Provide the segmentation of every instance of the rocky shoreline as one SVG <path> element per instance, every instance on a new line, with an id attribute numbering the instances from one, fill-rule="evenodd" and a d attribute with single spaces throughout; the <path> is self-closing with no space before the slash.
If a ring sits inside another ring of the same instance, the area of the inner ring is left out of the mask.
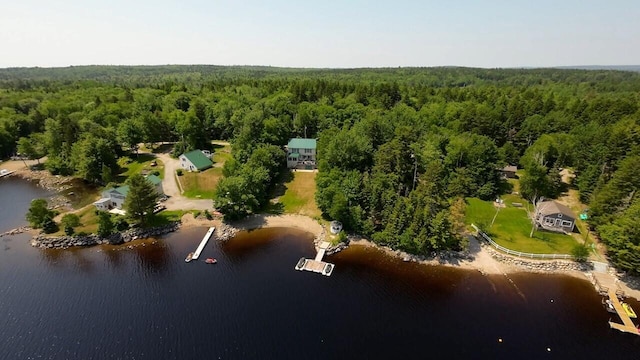
<path id="1" fill-rule="evenodd" d="M 234 237 L 240 230 L 232 226 L 225 223 L 223 223 L 217 227 L 215 233 L 215 237 L 218 241 L 225 242 Z"/>
<path id="2" fill-rule="evenodd" d="M 102 244 L 109 244 L 116 245 L 126 243 L 135 240 L 153 237 L 176 231 L 180 226 L 181 222 L 174 222 L 164 226 L 146 229 L 135 228 L 127 230 L 123 232 L 113 234 L 105 238 L 95 234 L 64 236 L 54 237 L 41 234 L 34 237 L 30 242 L 31 246 L 44 249 L 67 249 L 71 247 L 80 246 L 84 247 Z"/>
<path id="3" fill-rule="evenodd" d="M 504 264 L 511 265 L 529 272 L 540 273 L 554 273 L 570 271 L 588 272 L 593 270 L 593 265 L 589 262 L 581 262 L 561 260 L 530 260 L 511 256 L 500 253 L 493 249 L 491 246 L 483 245 L 485 249 L 494 259 Z"/>
<path id="4" fill-rule="evenodd" d="M 524 272 L 555 274 L 576 271 L 585 273 L 593 270 L 593 265 L 589 262 L 579 262 L 564 260 L 533 260 L 516 257 L 500 253 L 488 245 L 481 243 L 482 248 L 495 260 L 510 267 L 519 269 Z M 366 245 L 378 248 L 390 255 L 401 259 L 405 262 L 409 262 L 439 264 L 455 264 L 461 261 L 473 261 L 476 257 L 467 250 L 461 251 L 453 251 L 435 252 L 428 256 L 411 254 L 385 246 L 378 245 L 370 241 L 358 236 L 348 236 L 347 242 L 342 242 L 327 249 L 326 255 L 331 255 L 339 252 L 349 247 L 352 241 L 357 243 L 364 240 Z M 320 242 L 316 242 L 316 246 Z"/>
<path id="5" fill-rule="evenodd" d="M 24 226 L 22 227 L 16 228 L 3 233 L 0 233 L 0 237 L 7 236 L 15 235 L 24 233 L 32 230 L 32 228 L 28 226 Z"/>
<path id="6" fill-rule="evenodd" d="M 38 185 L 39 186 L 49 191 L 55 192 L 59 192 L 70 189 L 72 187 L 69 183 L 74 179 L 71 177 L 66 177 L 58 175 L 52 175 L 46 170 L 39 170 L 24 169 L 16 171 L 15 175 L 27 180 L 33 181 L 37 181 Z"/>

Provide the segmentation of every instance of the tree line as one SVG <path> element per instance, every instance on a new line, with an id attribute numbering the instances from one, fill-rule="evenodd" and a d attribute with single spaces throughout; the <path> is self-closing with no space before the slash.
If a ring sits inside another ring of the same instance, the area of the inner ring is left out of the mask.
<path id="1" fill-rule="evenodd" d="M 74 174 L 94 183 L 107 184 L 115 174 L 118 158 L 143 143 L 176 142 L 175 153 L 210 146 L 210 139 L 231 139 L 234 159 L 227 164 L 216 195 L 216 206 L 232 219 L 259 211 L 268 203 L 269 192 L 284 167 L 284 146 L 290 137 L 318 138 L 317 203 L 326 216 L 343 221 L 347 228 L 370 236 L 374 241 L 419 253 L 462 246 L 458 233 L 464 211 L 464 197 L 475 196 L 488 200 L 504 190 L 496 169 L 508 164 L 523 166 L 522 192 L 526 198 L 556 197 L 562 189 L 558 174 L 559 168 L 572 168 L 576 175 L 574 184 L 582 200 L 590 206 L 590 224 L 608 245 L 611 259 L 624 270 L 640 273 L 640 232 L 633 220 L 638 208 L 639 104 L 640 74 L 628 72 L 545 69 L 516 69 L 424 68 L 327 70 L 256 67 L 177 66 L 159 67 L 107 67 L 93 66 L 58 69 L 0 69 L 0 158 L 19 152 L 31 157 L 48 156 L 46 167 L 54 173 Z"/>

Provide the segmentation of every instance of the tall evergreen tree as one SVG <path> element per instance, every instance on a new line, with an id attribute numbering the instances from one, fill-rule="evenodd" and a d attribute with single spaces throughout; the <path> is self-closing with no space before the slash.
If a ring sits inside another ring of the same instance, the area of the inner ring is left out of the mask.
<path id="1" fill-rule="evenodd" d="M 124 203 L 124 208 L 127 212 L 128 217 L 132 219 L 135 222 L 144 224 L 148 218 L 148 217 L 152 215 L 158 196 L 158 195 L 152 183 L 139 174 L 135 174 L 128 179 L 127 184 L 130 188 Z"/>

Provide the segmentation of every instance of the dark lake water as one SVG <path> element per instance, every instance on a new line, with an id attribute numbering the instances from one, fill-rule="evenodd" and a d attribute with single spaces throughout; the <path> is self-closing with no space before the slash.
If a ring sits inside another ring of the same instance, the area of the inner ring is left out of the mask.
<path id="1" fill-rule="evenodd" d="M 337 265 L 331 278 L 292 269 L 301 256 L 314 256 L 311 235 L 291 229 L 269 229 L 245 233 L 225 244 L 211 241 L 201 256 L 218 258 L 217 265 L 207 265 L 200 261 L 184 264 L 185 254 L 194 250 L 207 228 L 184 229 L 159 239 L 137 242 L 134 247 L 98 247 L 61 251 L 31 249 L 28 235 L 0 238 L 0 359 L 382 359 L 413 358 L 436 359 L 602 359 L 639 359 L 640 338 L 608 329 L 609 314 L 602 308 L 599 297 L 588 282 L 564 276 L 515 275 L 486 277 L 476 272 L 404 263 L 373 249 L 354 247 L 327 259 Z M 31 198 L 46 194 L 14 179 L 0 182 L 0 230 L 19 226 Z"/>

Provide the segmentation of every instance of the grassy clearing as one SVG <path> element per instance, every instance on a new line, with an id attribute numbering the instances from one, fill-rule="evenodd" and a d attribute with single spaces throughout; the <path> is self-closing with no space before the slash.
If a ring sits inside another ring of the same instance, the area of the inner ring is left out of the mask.
<path id="1" fill-rule="evenodd" d="M 79 216 L 81 225 L 75 228 L 74 229 L 76 234 L 81 233 L 96 233 L 98 228 L 98 218 L 95 207 L 90 205 L 76 213 Z M 153 215 L 145 225 L 145 227 L 153 227 L 166 225 L 175 221 L 179 221 L 186 212 L 181 210 L 169 211 L 166 210 Z M 60 226 L 59 231 L 51 235 L 58 236 L 64 235 L 64 229 Z M 114 220 L 121 215 L 112 215 L 112 219 Z"/>
<path id="2" fill-rule="evenodd" d="M 222 167 L 226 161 L 232 158 L 231 150 L 231 146 L 227 144 L 223 145 L 215 143 L 212 145 L 214 152 L 212 158 L 215 167 Z"/>
<path id="3" fill-rule="evenodd" d="M 131 175 L 140 173 L 147 174 L 158 170 L 161 180 L 164 176 L 164 165 L 161 160 L 150 154 L 140 154 L 136 157 L 134 156 L 131 158 L 127 157 L 123 157 L 118 160 L 118 165 L 120 166 L 121 170 L 120 174 L 116 178 L 119 183 L 122 183 L 128 179 Z M 151 166 L 152 161 L 156 161 L 157 166 Z"/>
<path id="4" fill-rule="evenodd" d="M 181 210 L 166 210 L 153 215 L 149 220 L 146 225 L 146 227 L 153 227 L 166 225 L 170 223 L 175 221 L 179 221 L 186 212 Z"/>
<path id="5" fill-rule="evenodd" d="M 307 215 L 314 218 L 319 218 L 321 213 L 316 204 L 315 199 L 316 184 L 315 179 L 317 173 L 313 172 L 293 172 L 293 178 L 283 184 L 286 189 L 283 194 L 279 199 L 279 203 L 282 205 L 284 213 Z"/>
<path id="6" fill-rule="evenodd" d="M 497 215 L 493 226 L 490 226 L 492 220 L 496 213 L 497 208 L 493 206 L 492 202 L 484 201 L 474 198 L 467 199 L 468 205 L 466 211 L 466 223 L 485 224 L 494 241 L 503 246 L 512 250 L 532 253 L 561 254 L 570 254 L 572 249 L 577 243 L 575 239 L 571 236 L 562 234 L 543 231 L 535 231 L 532 239 L 529 235 L 532 226 L 525 209 L 528 204 L 520 198 L 517 197 L 510 200 L 518 199 L 523 204 L 524 208 L 519 208 L 513 207 L 506 201 L 508 207 L 500 209 Z"/>
<path id="7" fill-rule="evenodd" d="M 222 168 L 218 167 L 214 168 L 211 168 L 201 172 L 185 172 L 179 178 L 184 191 L 183 195 L 189 198 L 197 198 L 212 199 L 214 195 L 216 185 L 222 177 Z"/>
<path id="8" fill-rule="evenodd" d="M 93 205 L 89 205 L 82 209 L 75 214 L 79 216 L 81 225 L 75 228 L 74 227 L 75 233 L 85 232 L 83 233 L 93 233 L 97 232 L 98 224 L 98 217 L 96 214 L 96 210 Z M 55 235 L 64 235 L 64 230 L 61 226 L 60 231 Z"/>

